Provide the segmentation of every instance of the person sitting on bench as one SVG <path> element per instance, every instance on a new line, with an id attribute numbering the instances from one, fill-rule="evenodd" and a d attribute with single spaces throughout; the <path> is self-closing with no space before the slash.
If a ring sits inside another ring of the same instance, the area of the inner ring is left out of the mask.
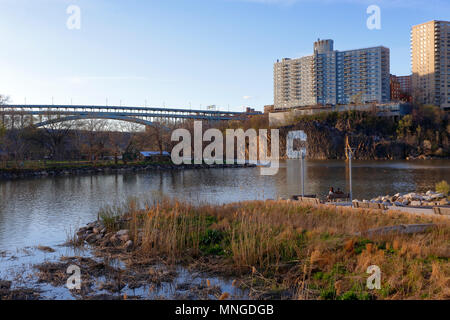
<path id="1" fill-rule="evenodd" d="M 327 195 L 332 196 L 335 194 L 334 189 L 333 187 L 330 187 L 329 194 Z"/>

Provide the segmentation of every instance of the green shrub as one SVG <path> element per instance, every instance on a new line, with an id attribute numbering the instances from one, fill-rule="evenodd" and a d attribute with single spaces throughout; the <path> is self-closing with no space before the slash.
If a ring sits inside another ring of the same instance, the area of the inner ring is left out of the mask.
<path id="1" fill-rule="evenodd" d="M 349 292 L 346 292 L 339 297 L 339 300 L 359 300 L 358 297 L 358 296 L 355 292 L 351 291 L 347 291 Z"/>
<path id="2" fill-rule="evenodd" d="M 334 300 L 336 297 L 336 292 L 334 288 L 329 288 L 321 290 L 320 295 L 321 299 L 326 300 Z"/>
<path id="3" fill-rule="evenodd" d="M 200 250 L 201 250 L 203 254 L 210 255 L 220 255 L 224 254 L 224 250 L 222 246 L 221 245 L 225 237 L 224 233 L 218 230 L 211 229 L 207 229 L 205 233 L 204 234 L 200 236 Z"/>
<path id="4" fill-rule="evenodd" d="M 442 181 L 438 183 L 437 182 L 435 186 L 436 192 L 443 193 L 445 196 L 449 195 L 450 190 L 450 186 L 446 181 Z"/>

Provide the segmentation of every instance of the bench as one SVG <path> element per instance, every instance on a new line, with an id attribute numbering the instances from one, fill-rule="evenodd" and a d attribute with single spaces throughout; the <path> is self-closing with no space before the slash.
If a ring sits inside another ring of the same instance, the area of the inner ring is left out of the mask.
<path id="1" fill-rule="evenodd" d="M 327 196 L 327 201 L 331 201 L 332 202 L 338 200 L 347 200 L 347 202 L 350 198 L 350 194 L 346 194 L 342 193 L 343 194 L 335 194 L 337 193 L 330 195 Z"/>
<path id="2" fill-rule="evenodd" d="M 380 203 L 362 202 L 358 201 L 354 201 L 352 205 L 356 208 L 373 209 L 385 210 L 387 209 L 385 205 Z"/>
<path id="3" fill-rule="evenodd" d="M 292 200 L 296 200 L 309 205 L 318 205 L 321 203 L 319 199 L 314 195 L 302 197 L 301 195 L 294 195 L 293 197 L 292 195 Z"/>
<path id="4" fill-rule="evenodd" d="M 435 214 L 444 215 L 450 215 L 450 207 L 433 207 L 433 210 Z"/>

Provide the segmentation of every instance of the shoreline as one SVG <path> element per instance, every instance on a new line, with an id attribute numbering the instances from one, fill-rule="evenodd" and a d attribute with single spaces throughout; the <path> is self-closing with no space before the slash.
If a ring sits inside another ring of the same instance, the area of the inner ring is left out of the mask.
<path id="1" fill-rule="evenodd" d="M 436 268 L 442 277 L 449 258 L 440 245 L 448 239 L 449 223 L 444 217 L 415 216 L 404 213 L 328 206 L 322 204 L 316 207 L 294 201 L 265 200 L 213 206 L 198 206 L 168 201 L 156 206 L 142 209 L 135 202 L 129 202 L 117 211 L 104 210 L 95 221 L 75 230 L 63 246 L 71 249 L 67 252 L 40 245 L 34 249 L 54 258 L 39 260 L 32 264 L 29 273 L 34 275 L 32 282 L 18 283 L 12 279 L 0 279 L 0 297 L 7 299 L 50 299 L 46 286 L 50 285 L 64 297 L 83 300 L 182 299 L 194 300 L 273 299 L 343 300 L 400 299 L 416 297 L 426 293 L 435 298 L 441 299 L 446 297 L 445 289 L 430 293 L 427 287 L 419 293 L 402 291 L 402 284 L 396 282 L 397 267 L 409 259 L 427 269 Z M 375 292 L 364 289 L 366 264 L 370 260 L 386 271 L 386 281 L 394 283 L 394 287 Z M 66 270 L 71 265 L 77 265 L 82 271 L 82 290 L 66 289 Z M 424 237 L 433 242 L 433 246 L 422 246 Z M 427 272 L 417 276 L 421 282 L 428 277 Z M 235 219 L 238 213 L 243 214 L 241 218 Z M 260 249 L 259 242 L 264 243 Z"/>
<path id="2" fill-rule="evenodd" d="M 186 170 L 209 169 L 238 168 L 245 168 L 256 167 L 255 165 L 249 164 L 215 164 L 211 165 L 205 164 L 194 164 L 188 165 L 184 164 L 180 165 L 170 164 L 159 164 L 145 163 L 143 164 L 111 165 L 92 166 L 92 165 L 87 166 L 71 167 L 32 169 L 0 169 L 0 181 L 5 181 L 23 179 L 37 177 L 50 177 L 76 175 L 93 175 L 117 173 L 132 172 L 141 172 L 157 170 Z"/>
<path id="3" fill-rule="evenodd" d="M 335 299 L 339 300 L 354 299 L 382 299 L 392 297 L 390 293 L 373 293 L 353 283 L 354 274 L 364 281 L 366 257 L 370 260 L 390 255 L 392 260 L 402 261 L 412 240 L 418 246 L 423 236 L 436 238 L 438 244 L 448 231 L 448 222 L 441 217 L 415 216 L 398 212 L 384 213 L 371 210 L 357 210 L 320 205 L 315 208 L 298 202 L 266 200 L 262 201 L 244 202 L 221 206 L 192 207 L 181 203 L 162 203 L 155 212 L 153 208 L 139 209 L 133 204 L 129 204 L 127 212 L 121 216 L 108 215 L 77 230 L 73 244 L 86 245 L 98 257 L 126 261 L 123 272 L 131 276 L 123 278 L 123 287 L 146 285 L 148 278 L 148 268 L 154 268 L 156 262 L 162 263 L 168 269 L 179 267 L 184 268 L 195 274 L 201 274 L 204 280 L 215 276 L 233 279 L 232 287 L 247 293 L 249 299 Z M 213 291 L 212 299 L 233 299 L 234 295 L 210 284 L 207 280 L 200 288 L 206 292 Z M 437 246 L 436 251 L 432 248 L 423 248 L 422 258 L 438 253 L 437 261 L 447 261 Z M 276 232 L 270 227 L 260 226 L 260 219 L 280 226 L 280 231 Z M 384 258 L 377 263 L 386 265 L 383 269 L 394 268 L 395 264 Z M 361 229 L 352 224 L 353 219 L 359 220 L 368 226 Z M 192 228 L 202 231 L 196 236 L 185 233 Z M 299 289 L 297 280 L 300 275 L 307 278 Z M 237 212 L 245 213 L 245 220 L 241 221 L 235 217 Z M 255 232 L 254 228 L 264 228 L 254 235 L 255 239 L 245 237 Z M 256 243 L 260 241 L 265 243 L 263 252 Z M 415 293 L 404 292 L 403 297 L 413 297 Z M 337 266 L 345 265 L 346 271 L 336 270 Z M 341 220 L 334 227 L 329 224 L 336 219 Z M 320 225 L 310 229 L 312 220 Z M 331 250 L 336 254 L 329 257 L 326 253 Z M 259 213 L 266 211 L 267 216 L 261 217 Z M 395 278 L 396 271 L 388 276 Z M 192 217 L 192 210 L 199 211 Z M 146 222 L 136 225 L 143 218 Z M 262 235 L 269 240 L 258 239 Z M 310 209 L 314 212 L 313 216 L 309 215 Z M 159 278 L 168 273 L 161 272 Z M 276 207 L 281 212 L 273 212 Z M 194 290 L 188 286 L 188 292 Z"/>

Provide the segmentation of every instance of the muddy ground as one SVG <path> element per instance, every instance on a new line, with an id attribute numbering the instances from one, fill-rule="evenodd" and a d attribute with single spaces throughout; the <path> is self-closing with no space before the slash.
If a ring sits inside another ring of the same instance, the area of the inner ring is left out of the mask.
<path id="1" fill-rule="evenodd" d="M 89 300 L 144 299 L 182 299 L 193 300 L 216 299 L 242 299 L 245 294 L 244 290 L 239 289 L 238 281 L 232 281 L 230 285 L 211 275 L 211 281 L 206 274 L 192 272 L 185 268 L 178 266 L 166 265 L 161 260 L 139 258 L 129 253 L 118 252 L 110 253 L 107 257 L 104 251 L 95 251 L 97 256 L 104 256 L 94 258 L 78 256 L 68 257 L 63 256 L 57 262 L 47 262 L 35 265 L 38 282 L 50 284 L 55 287 L 65 287 L 69 276 L 67 272 L 69 266 L 74 265 L 80 267 L 81 275 L 81 290 L 74 289 L 69 291 L 75 299 Z"/>

